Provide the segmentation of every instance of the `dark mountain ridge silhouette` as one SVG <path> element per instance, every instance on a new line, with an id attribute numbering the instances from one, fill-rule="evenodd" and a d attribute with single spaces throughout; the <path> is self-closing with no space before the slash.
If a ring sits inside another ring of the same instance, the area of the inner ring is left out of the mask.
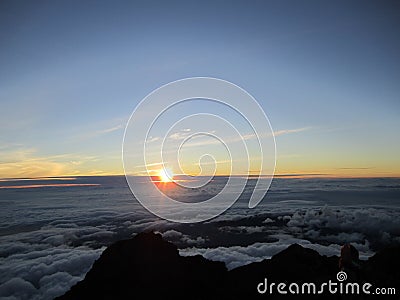
<path id="1" fill-rule="evenodd" d="M 346 296 L 325 294 L 321 295 L 281 295 L 276 292 L 272 294 L 259 294 L 256 286 L 267 278 L 269 282 L 301 283 L 308 282 L 321 283 L 330 280 L 337 282 L 336 275 L 339 270 L 339 260 L 338 256 L 326 257 L 313 250 L 294 244 L 269 259 L 247 265 L 228 271 L 223 263 L 208 260 L 201 256 L 184 257 L 180 256 L 177 247 L 173 244 L 162 239 L 161 235 L 151 232 L 138 234 L 134 238 L 119 241 L 109 246 L 94 264 L 83 280 L 75 285 L 65 294 L 57 298 L 58 300 L 76 299 L 239 299 L 267 298 L 271 299 L 300 298 L 318 298 L 341 299 Z M 400 247 L 383 249 L 366 261 L 357 261 L 358 268 L 354 270 L 348 270 L 348 276 L 347 282 L 369 282 L 377 287 L 395 287 L 399 294 L 400 280 Z M 358 296 L 350 295 L 351 299 L 362 299 L 366 296 Z M 366 297 L 371 300 L 371 295 Z"/>

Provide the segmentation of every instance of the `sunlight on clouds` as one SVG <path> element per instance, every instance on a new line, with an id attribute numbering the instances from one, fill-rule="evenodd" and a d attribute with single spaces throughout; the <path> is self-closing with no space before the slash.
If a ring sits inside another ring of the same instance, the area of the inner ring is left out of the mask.
<path id="1" fill-rule="evenodd" d="M 0 177 L 7 178 L 31 177 L 50 176 L 60 176 L 68 173 L 65 165 L 61 163 L 49 161 L 45 161 L 44 159 L 29 159 L 22 161 L 18 162 L 2 163 L 0 165 Z"/>
<path id="2" fill-rule="evenodd" d="M 0 178 L 14 178 L 95 175 L 118 175 L 123 174 L 123 170 L 119 151 L 98 156 L 83 154 L 74 154 L 42 155 L 38 149 L 31 147 L 25 147 L 21 144 L 13 143 L 2 143 L 0 147 Z M 277 156 L 276 175 L 316 176 L 337 177 L 395 177 L 400 175 L 398 165 L 385 156 L 373 157 L 365 153 L 359 153 L 356 158 L 334 149 L 323 151 L 312 149 L 306 152 L 296 149 L 283 153 L 279 152 L 282 147 L 277 138 Z M 216 162 L 206 159 L 199 162 L 200 152 L 205 150 L 210 151 L 220 143 L 215 139 L 196 136 L 182 148 L 182 172 L 191 175 L 197 175 L 203 170 L 203 175 L 214 172 L 214 166 L 217 175 L 228 175 L 230 171 L 230 159 L 218 151 L 214 152 Z M 149 151 L 147 159 L 147 167 L 138 165 L 133 175 L 157 175 L 161 165 L 159 153 Z M 257 173 L 260 158 L 256 152 L 252 152 L 251 143 L 256 142 L 255 135 L 249 134 L 242 137 L 250 146 L 250 174 Z M 310 130 L 311 126 L 299 128 L 274 131 L 275 136 L 290 135 Z M 181 129 L 175 137 L 177 142 L 190 135 L 190 129 Z M 245 161 L 235 160 L 236 168 L 244 171 L 240 175 L 248 174 Z M 105 134 L 120 130 L 122 126 L 115 126 L 99 131 Z M 146 143 L 161 143 L 162 138 L 158 136 L 150 136 Z M 174 170 L 180 170 L 179 166 L 173 165 Z M 171 153 L 172 149 L 165 149 L 166 153 Z M 235 144 L 236 140 L 232 139 L 228 141 Z M 133 159 L 139 154 L 132 154 Z"/>
<path id="3" fill-rule="evenodd" d="M 0 178 L 14 178 L 37 177 L 49 177 L 71 175 L 96 175 L 103 174 L 122 173 L 116 167 L 114 163 L 112 168 L 106 164 L 102 164 L 97 157 L 84 155 L 72 154 L 66 154 L 47 156 L 40 155 L 37 150 L 33 148 L 10 147 L 4 150 L 0 150 Z M 100 165 L 104 168 L 103 170 L 99 169 Z"/>

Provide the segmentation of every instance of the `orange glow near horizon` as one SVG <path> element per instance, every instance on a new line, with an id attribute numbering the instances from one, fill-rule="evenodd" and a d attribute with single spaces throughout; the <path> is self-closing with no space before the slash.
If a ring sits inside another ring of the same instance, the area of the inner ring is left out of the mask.
<path id="1" fill-rule="evenodd" d="M 173 173 L 171 169 L 167 168 L 164 168 L 159 171 L 158 176 L 161 182 L 165 183 L 172 182 L 173 180 Z"/>
<path id="2" fill-rule="evenodd" d="M 69 183 L 65 184 L 41 184 L 21 185 L 16 185 L 4 186 L 0 186 L 0 189 L 27 189 L 36 188 L 55 187 L 73 187 L 92 186 L 100 186 L 100 184 L 90 183 L 84 183 L 78 184 L 72 183 Z"/>

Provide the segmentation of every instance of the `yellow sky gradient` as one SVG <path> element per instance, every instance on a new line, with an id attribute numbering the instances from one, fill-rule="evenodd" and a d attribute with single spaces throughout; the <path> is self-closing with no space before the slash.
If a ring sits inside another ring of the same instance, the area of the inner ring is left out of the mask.
<path id="1" fill-rule="evenodd" d="M 118 155 L 105 157 L 81 157 L 69 155 L 61 156 L 41 157 L 30 154 L 13 161 L 3 162 L 0 165 L 0 178 L 25 178 L 46 177 L 69 176 L 91 176 L 124 175 L 121 158 Z M 372 167 L 367 167 L 361 162 L 356 160 L 350 161 L 340 161 L 337 159 L 327 160 L 322 157 L 287 155 L 281 157 L 277 156 L 275 175 L 284 175 L 293 174 L 309 176 L 334 177 L 400 177 L 399 164 L 383 158 L 379 161 L 375 161 Z M 225 175 L 229 174 L 229 162 L 223 162 L 217 165 L 219 166 L 216 175 Z M 198 165 L 186 165 L 183 170 L 190 175 L 197 175 L 200 169 Z M 150 174 L 157 174 L 162 167 L 158 165 L 149 165 Z M 138 168 L 138 175 L 142 175 L 146 168 Z"/>

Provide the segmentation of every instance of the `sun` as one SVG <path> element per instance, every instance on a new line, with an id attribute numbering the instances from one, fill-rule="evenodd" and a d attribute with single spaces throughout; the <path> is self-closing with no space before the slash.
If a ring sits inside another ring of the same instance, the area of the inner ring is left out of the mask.
<path id="1" fill-rule="evenodd" d="M 164 168 L 160 170 L 158 174 L 160 181 L 165 183 L 174 181 L 173 180 L 173 173 L 171 169 L 167 168 Z"/>

